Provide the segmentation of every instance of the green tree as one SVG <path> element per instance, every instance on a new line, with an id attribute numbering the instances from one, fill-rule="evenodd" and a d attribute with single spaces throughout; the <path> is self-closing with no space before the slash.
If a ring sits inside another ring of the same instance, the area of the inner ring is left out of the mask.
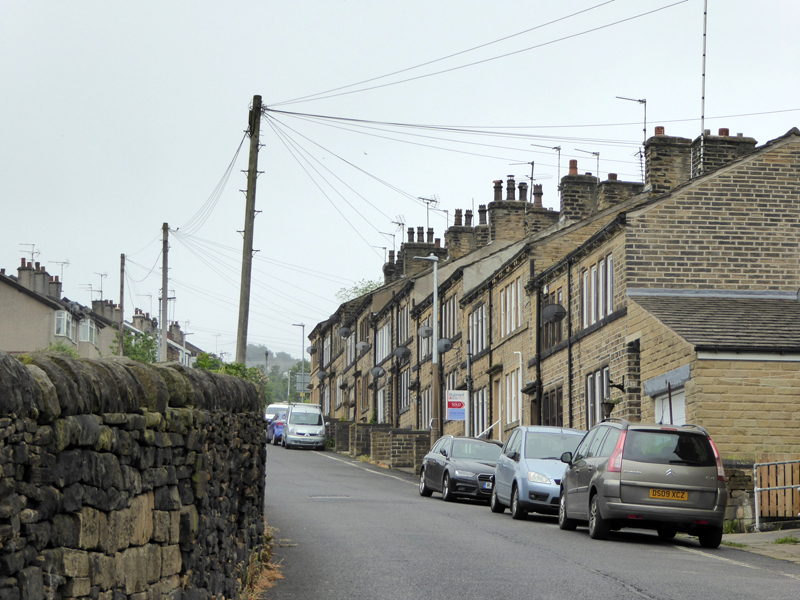
<path id="1" fill-rule="evenodd" d="M 370 292 L 382 286 L 383 282 L 379 280 L 370 280 L 362 279 L 354 284 L 353 286 L 341 288 L 335 295 L 340 302 L 345 302 L 352 300 Z"/>
<path id="2" fill-rule="evenodd" d="M 247 367 L 242 363 L 224 363 L 219 359 L 207 353 L 200 353 L 197 358 L 194 364 L 194 368 L 201 369 L 211 372 L 226 374 L 242 378 L 253 383 L 266 394 L 267 378 L 264 374 L 262 369 L 255 367 Z"/>
<path id="3" fill-rule="evenodd" d="M 123 340 L 123 355 L 137 361 L 145 363 L 154 363 L 157 359 L 157 341 L 154 337 L 146 333 L 136 333 L 126 328 Z M 115 331 L 115 338 L 113 343 L 109 348 L 113 355 L 118 355 L 119 333 Z"/>

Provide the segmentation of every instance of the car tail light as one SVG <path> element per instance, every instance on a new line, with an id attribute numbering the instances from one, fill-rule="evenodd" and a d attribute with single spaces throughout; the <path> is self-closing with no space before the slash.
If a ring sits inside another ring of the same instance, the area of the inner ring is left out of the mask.
<path id="1" fill-rule="evenodd" d="M 627 431 L 622 431 L 616 446 L 609 458 L 607 472 L 621 472 L 621 465 L 623 449 Z"/>
<path id="2" fill-rule="evenodd" d="M 709 522 L 706 520 L 694 520 L 693 523 L 695 525 L 707 525 Z"/>
<path id="3" fill-rule="evenodd" d="M 726 480 L 724 469 L 721 459 L 720 455 L 716 446 L 711 438 L 709 436 L 708 441 L 710 442 L 715 458 L 717 470 L 717 480 L 720 481 L 725 482 Z"/>

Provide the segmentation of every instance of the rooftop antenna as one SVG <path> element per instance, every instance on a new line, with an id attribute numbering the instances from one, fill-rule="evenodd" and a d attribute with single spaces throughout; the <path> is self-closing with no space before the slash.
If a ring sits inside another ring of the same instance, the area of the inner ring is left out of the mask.
<path id="1" fill-rule="evenodd" d="M 534 161 L 529 161 L 531 162 L 521 163 L 510 163 L 511 166 L 521 165 L 525 164 L 529 164 L 531 167 L 531 174 L 529 177 L 531 184 L 531 193 L 533 192 L 533 188 L 532 188 L 534 180 Z"/>
<path id="2" fill-rule="evenodd" d="M 152 295 L 153 294 L 150 293 L 146 294 L 136 294 L 137 297 L 148 297 L 150 301 L 150 309 L 149 314 L 153 314 L 152 303 Z"/>
<path id="3" fill-rule="evenodd" d="M 69 266 L 70 264 L 69 258 L 64 261 L 53 261 L 53 263 L 61 266 L 60 278 L 63 283 L 63 271 L 65 266 Z"/>
<path id="4" fill-rule="evenodd" d="M 430 207 L 433 206 L 435 208 L 439 201 L 438 196 L 434 194 L 431 198 L 418 197 L 418 199 L 426 203 L 426 228 L 429 228 L 429 215 Z"/>
<path id="5" fill-rule="evenodd" d="M 535 144 L 531 144 L 531 146 L 545 148 L 549 149 L 554 150 L 558 153 L 557 171 L 558 179 L 557 191 L 560 191 L 561 188 L 560 183 L 561 179 L 560 172 L 561 145 L 553 147 L 543 145 Z"/>
<path id="6" fill-rule="evenodd" d="M 577 151 L 583 152 L 595 156 L 597 161 L 597 172 L 598 182 L 600 179 L 599 164 L 599 160 L 600 152 L 595 152 L 579 149 L 574 149 Z"/>
<path id="7" fill-rule="evenodd" d="M 395 234 L 393 233 L 378 232 L 385 236 L 389 236 L 392 238 L 393 246 L 393 252 L 394 252 L 396 248 L 395 241 Z"/>
<path id="8" fill-rule="evenodd" d="M 390 222 L 398 227 L 396 231 L 401 232 L 404 230 L 405 226 L 405 217 L 402 215 L 397 215 L 394 221 Z"/>
<path id="9" fill-rule="evenodd" d="M 387 259 L 386 255 L 387 247 L 383 246 L 372 246 L 372 248 L 381 249 L 385 250 L 384 251 L 384 263 L 385 263 Z"/>
<path id="10" fill-rule="evenodd" d="M 100 299 L 102 300 L 104 299 L 103 294 L 103 279 L 107 278 L 107 273 L 103 273 L 95 272 L 94 274 L 98 275 L 100 278 Z"/>
<path id="11" fill-rule="evenodd" d="M 90 303 L 93 299 L 92 295 L 94 292 L 92 284 L 80 284 L 79 287 L 85 290 L 88 289 L 88 290 L 90 294 Z"/>
<path id="12" fill-rule="evenodd" d="M 616 98 L 628 101 L 636 102 L 642 105 L 644 110 L 643 131 L 643 145 L 646 140 L 647 134 L 647 129 L 646 125 L 647 121 L 646 116 L 646 99 L 636 99 L 624 97 L 616 96 Z"/>
<path id="13" fill-rule="evenodd" d="M 707 0 L 704 0 L 703 40 L 702 61 L 702 78 L 701 101 L 701 110 L 700 161 L 700 170 L 702 175 L 704 160 L 704 152 L 705 130 L 704 124 L 705 102 L 706 61 L 707 20 L 708 4 Z"/>
<path id="14" fill-rule="evenodd" d="M 35 244 L 27 244 L 21 243 L 18 245 L 25 246 L 30 246 L 31 248 L 30 252 L 31 258 L 31 262 L 34 262 L 35 258 L 36 257 L 40 255 L 41 253 L 35 249 Z M 20 251 L 27 254 L 29 252 L 27 251 Z"/>

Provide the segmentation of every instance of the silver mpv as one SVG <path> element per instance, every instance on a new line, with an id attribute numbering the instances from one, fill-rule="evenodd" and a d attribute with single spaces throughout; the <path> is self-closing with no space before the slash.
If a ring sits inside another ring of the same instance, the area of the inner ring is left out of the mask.
<path id="1" fill-rule="evenodd" d="M 569 465 L 561 484 L 559 508 L 559 528 L 573 531 L 579 522 L 587 522 L 591 539 L 606 539 L 611 531 L 626 527 L 655 529 L 662 539 L 672 539 L 678 531 L 698 536 L 701 547 L 716 548 L 721 542 L 727 498 L 724 469 L 717 449 L 705 429 L 694 425 L 679 426 L 628 422 L 620 419 L 607 419 L 590 430 L 573 453 L 563 453 L 561 460 Z"/>

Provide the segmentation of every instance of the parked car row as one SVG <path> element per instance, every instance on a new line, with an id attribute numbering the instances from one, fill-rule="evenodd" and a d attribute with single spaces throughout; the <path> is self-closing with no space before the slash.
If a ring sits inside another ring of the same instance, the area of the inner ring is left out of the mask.
<path id="1" fill-rule="evenodd" d="M 573 530 L 579 525 L 587 524 L 591 539 L 606 539 L 612 531 L 624 528 L 653 529 L 664 539 L 672 539 L 679 531 L 697 536 L 702 547 L 715 549 L 721 542 L 727 497 L 723 466 L 717 449 L 707 432 L 696 424 L 681 426 L 627 422 L 621 419 L 606 419 L 588 432 L 561 427 L 525 426 L 516 428 L 500 448 L 495 441 L 447 436 L 440 438 L 425 457 L 420 469 L 419 493 L 425 497 L 440 491 L 444 500 L 450 501 L 460 496 L 482 499 L 488 502 L 492 512 L 501 514 L 508 507 L 514 519 L 524 519 L 529 512 L 557 515 L 561 530 Z"/>
<path id="2" fill-rule="evenodd" d="M 286 448 L 301 447 L 310 447 L 320 450 L 324 450 L 327 443 L 326 428 L 320 407 L 316 405 L 297 403 L 290 404 L 272 404 L 268 406 L 264 416 L 268 424 L 266 433 L 267 443 L 278 444 Z"/>

